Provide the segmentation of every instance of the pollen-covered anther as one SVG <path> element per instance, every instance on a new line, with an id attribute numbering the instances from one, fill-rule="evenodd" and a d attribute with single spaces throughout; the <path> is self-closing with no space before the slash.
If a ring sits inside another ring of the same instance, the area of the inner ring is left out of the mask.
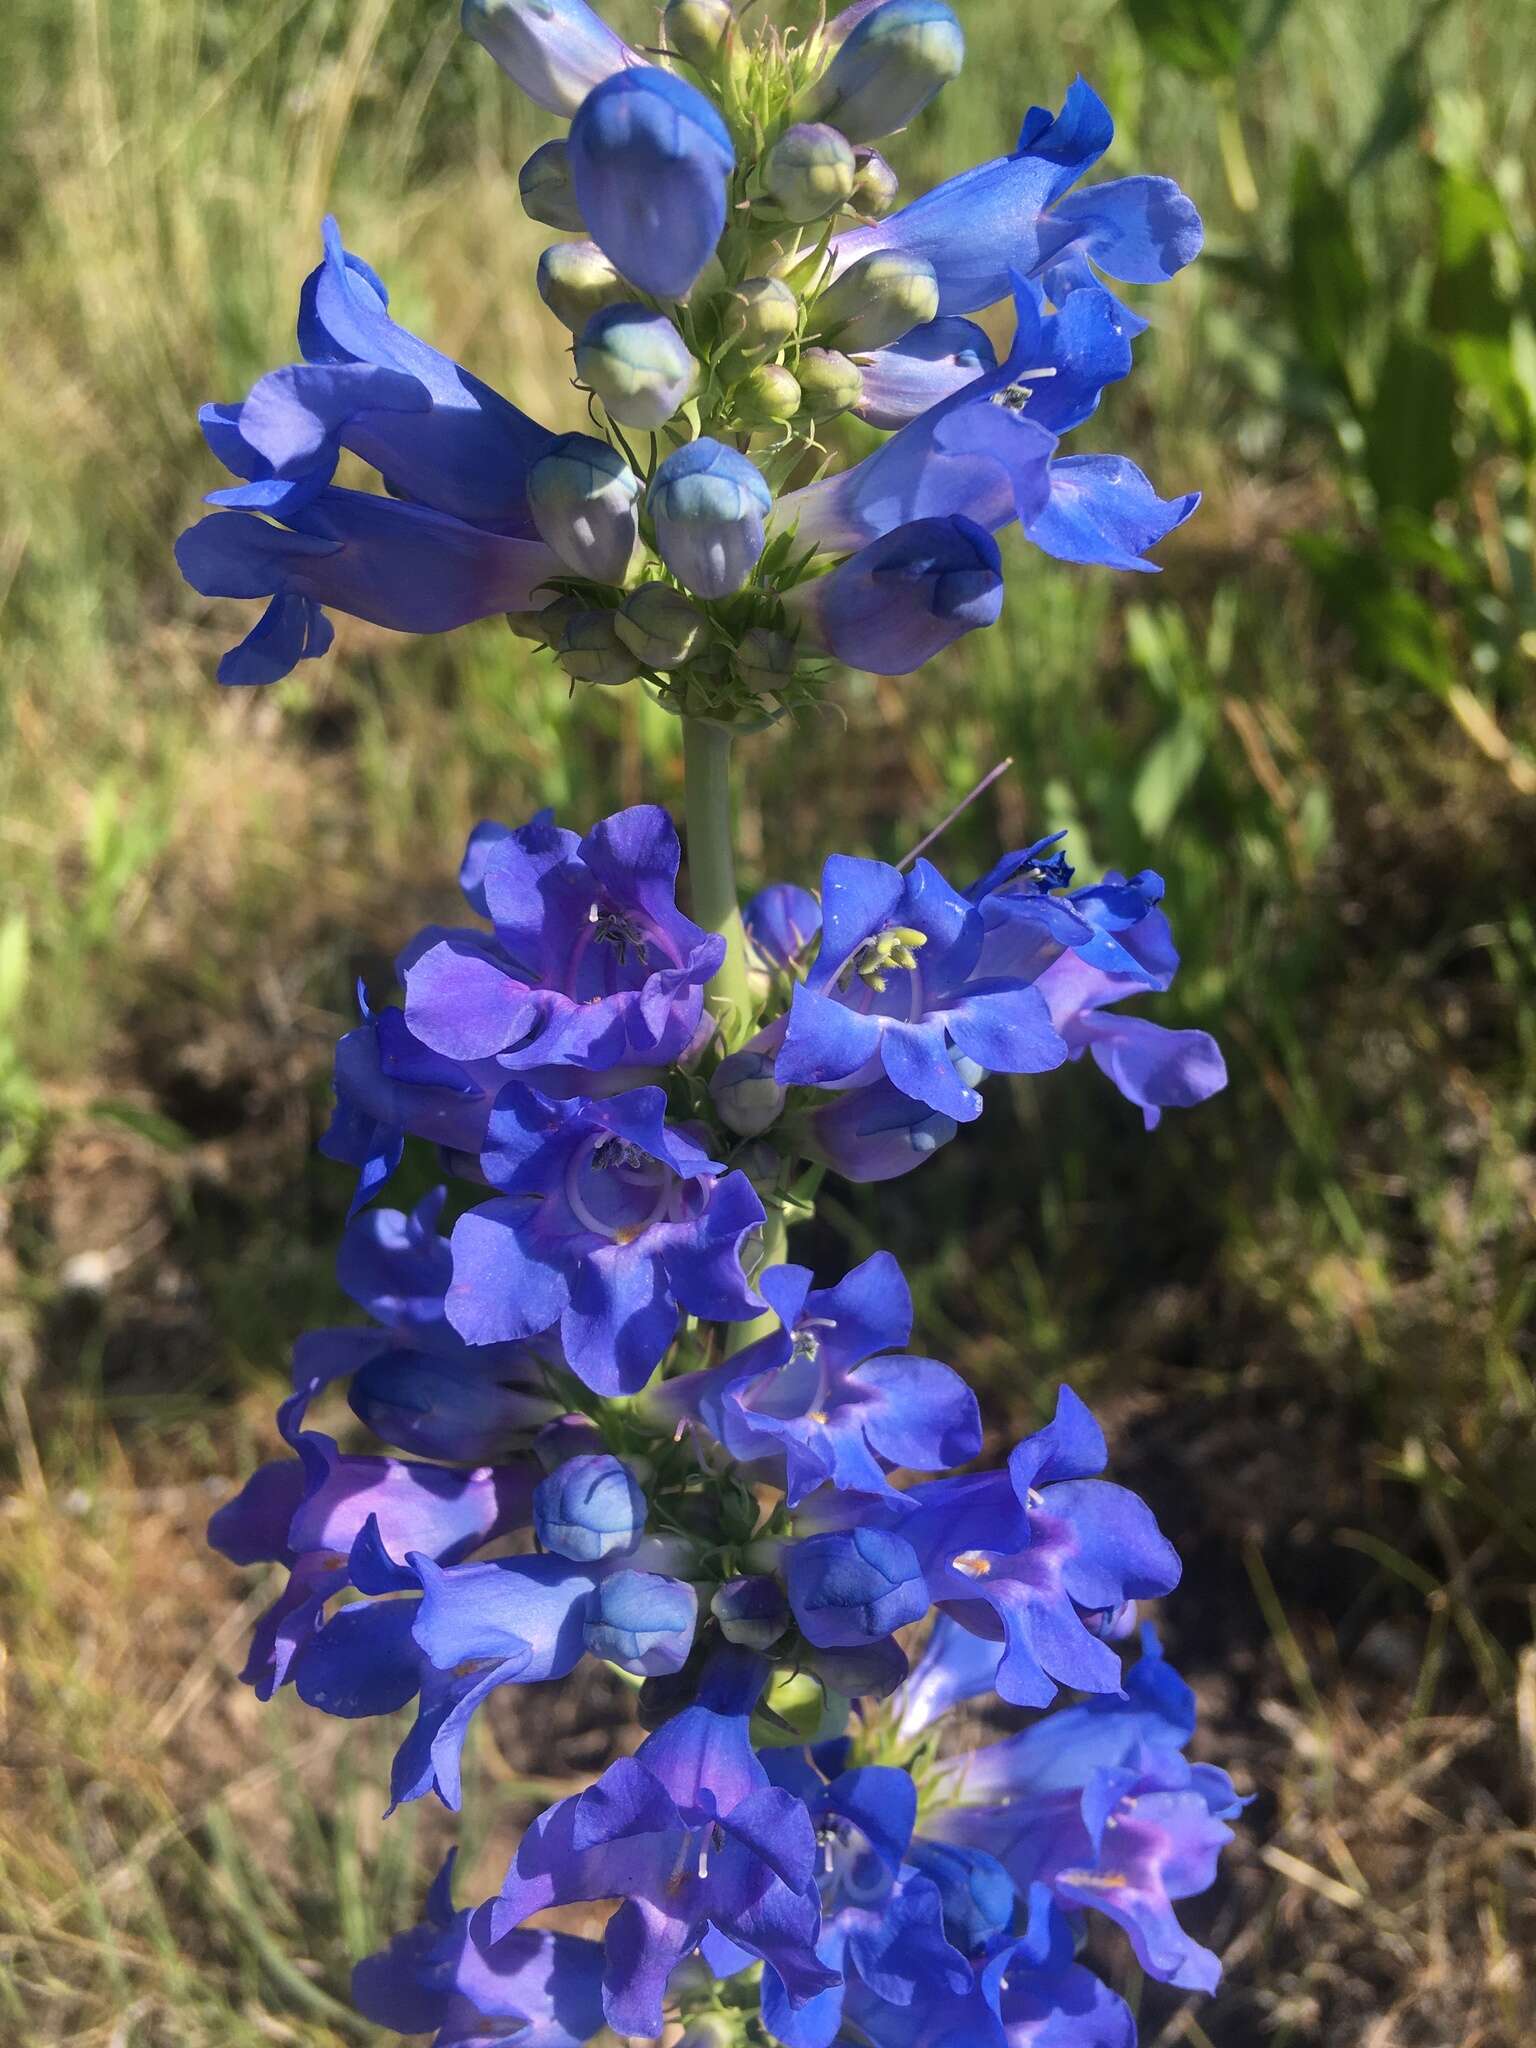
<path id="1" fill-rule="evenodd" d="M 975 1579 L 981 1579 L 989 1576 L 992 1570 L 992 1561 L 986 1553 L 978 1550 L 971 1550 L 958 1554 L 952 1561 L 952 1568 L 966 1576 Z"/>
<path id="2" fill-rule="evenodd" d="M 1055 1883 L 1081 1889 L 1110 1891 L 1126 1888 L 1131 1882 L 1126 1874 L 1119 1872 L 1102 1872 L 1084 1869 L 1067 1869 L 1057 1873 Z"/>

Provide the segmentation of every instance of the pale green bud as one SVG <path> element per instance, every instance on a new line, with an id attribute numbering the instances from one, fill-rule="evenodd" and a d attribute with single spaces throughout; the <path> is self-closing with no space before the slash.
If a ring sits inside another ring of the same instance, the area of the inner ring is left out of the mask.
<path id="1" fill-rule="evenodd" d="M 718 1115 L 729 1130 L 742 1137 L 757 1137 L 770 1128 L 783 1109 L 787 1090 L 773 1078 L 774 1056 L 745 1048 L 727 1056 L 716 1069 L 708 1085 Z"/>
<path id="2" fill-rule="evenodd" d="M 881 349 L 937 316 L 940 296 L 935 269 L 925 259 L 894 250 L 876 250 L 855 262 L 824 291 L 815 304 L 812 317 L 818 332 L 848 353 Z"/>
<path id="3" fill-rule="evenodd" d="M 632 290 L 597 246 L 589 241 L 557 243 L 544 251 L 537 266 L 536 284 L 540 297 L 557 319 L 573 333 L 580 333 L 595 313 L 632 297 Z"/>
<path id="4" fill-rule="evenodd" d="M 731 404 L 736 419 L 746 426 L 767 428 L 789 421 L 801 410 L 802 396 L 799 383 L 792 373 L 780 365 L 765 364 L 759 366 L 735 387 L 731 395 Z"/>
<path id="5" fill-rule="evenodd" d="M 796 367 L 796 375 L 801 387 L 803 411 L 812 419 L 818 421 L 828 419 L 858 404 L 863 394 L 863 380 L 859 369 L 845 354 L 825 348 L 812 348 L 801 351 Z"/>
<path id="6" fill-rule="evenodd" d="M 670 0 L 663 13 L 663 24 L 667 45 L 705 75 L 712 75 L 735 31 L 735 12 L 728 0 Z"/>
<path id="7" fill-rule="evenodd" d="M 638 534 L 639 481 L 621 455 L 606 442 L 589 435 L 569 434 L 555 438 L 529 468 L 527 483 L 528 506 L 540 536 L 575 573 L 598 582 L 620 583 L 624 580 Z"/>
<path id="8" fill-rule="evenodd" d="M 519 173 L 519 191 L 524 210 L 532 220 L 564 232 L 584 233 L 585 224 L 575 198 L 570 170 L 567 145 L 562 138 L 544 143 L 526 160 Z"/>
<path id="9" fill-rule="evenodd" d="M 615 630 L 615 613 L 602 610 L 578 610 L 566 626 L 556 651 L 560 666 L 576 680 L 605 685 L 621 685 L 634 679 L 638 671 L 632 655 L 619 639 Z"/>
<path id="10" fill-rule="evenodd" d="M 761 174 L 768 196 L 787 219 L 801 224 L 819 219 L 841 207 L 851 195 L 857 174 L 853 147 L 837 129 L 823 124 L 798 124 L 785 131 L 772 146 L 763 161 Z"/>
<path id="11" fill-rule="evenodd" d="M 620 641 L 645 668 L 664 672 L 684 665 L 695 652 L 707 622 L 690 599 L 671 585 L 654 582 L 641 585 L 628 595 L 613 622 Z"/>
<path id="12" fill-rule="evenodd" d="M 885 158 L 871 147 L 856 151 L 857 173 L 850 203 L 854 211 L 868 218 L 881 218 L 888 212 L 897 197 L 899 186 L 896 174 Z"/>
<path id="13" fill-rule="evenodd" d="M 696 388 L 698 367 L 672 323 L 663 315 L 636 304 L 623 303 L 602 309 L 582 330 L 574 351 L 578 377 L 602 399 L 611 417 L 625 426 L 655 429 L 671 419 Z"/>
<path id="14" fill-rule="evenodd" d="M 795 643 L 786 635 L 774 629 L 760 626 L 751 628 L 744 634 L 735 652 L 733 664 L 737 675 L 747 688 L 759 694 L 776 692 L 785 688 L 792 681 L 797 664 Z"/>
<path id="15" fill-rule="evenodd" d="M 774 353 L 795 333 L 800 309 L 794 291 L 779 278 L 761 277 L 744 280 L 734 288 L 724 302 L 721 315 L 722 338 L 739 354 Z"/>
<path id="16" fill-rule="evenodd" d="M 558 647 L 568 622 L 586 609 L 579 600 L 571 596 L 560 596 L 544 607 L 506 613 L 508 624 L 517 636 L 535 643 Z"/>

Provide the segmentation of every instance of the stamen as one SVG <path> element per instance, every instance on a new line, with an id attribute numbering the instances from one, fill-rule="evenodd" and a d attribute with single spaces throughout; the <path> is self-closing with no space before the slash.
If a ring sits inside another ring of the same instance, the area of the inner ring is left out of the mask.
<path id="1" fill-rule="evenodd" d="M 991 1558 L 985 1553 L 978 1550 L 971 1550 L 959 1554 L 951 1560 L 952 1568 L 973 1579 L 981 1579 L 989 1576 L 993 1568 Z"/>

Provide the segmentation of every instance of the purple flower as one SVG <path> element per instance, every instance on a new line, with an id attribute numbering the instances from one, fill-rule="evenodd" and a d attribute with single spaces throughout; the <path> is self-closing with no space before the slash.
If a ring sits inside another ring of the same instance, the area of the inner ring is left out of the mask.
<path id="1" fill-rule="evenodd" d="M 984 329 L 969 320 L 950 315 L 914 328 L 889 346 L 859 357 L 863 394 L 854 412 L 868 424 L 887 431 L 898 429 L 997 366 L 996 349 Z"/>
<path id="2" fill-rule="evenodd" d="M 818 956 L 803 984 L 797 985 L 775 1073 L 783 1084 L 857 1088 L 884 1077 L 901 1093 L 940 1115 L 968 1122 L 980 1114 L 981 1098 L 957 1074 L 950 1048 L 979 1067 L 1015 1073 L 1045 1071 L 1063 1062 L 1067 1049 L 1051 1024 L 1042 997 L 1021 980 L 978 973 L 985 930 L 981 917 L 926 860 L 917 860 L 908 876 L 884 863 L 834 855 L 825 864 L 822 885 L 823 932 Z"/>
<path id="3" fill-rule="evenodd" d="M 685 296 L 715 249 L 725 223 L 727 187 L 736 162 L 729 133 L 710 99 L 677 75 L 652 65 L 618 69 L 594 86 L 575 113 L 569 136 L 569 159 L 576 200 L 591 237 L 620 272 L 643 291 L 670 300 Z"/>
<path id="4" fill-rule="evenodd" d="M 922 1164 L 955 1136 L 959 1126 L 952 1116 L 930 1110 L 883 1078 L 868 1085 L 838 1093 L 806 1114 L 801 1129 L 801 1141 L 808 1155 L 857 1183 L 878 1182 L 902 1176 Z"/>
<path id="5" fill-rule="evenodd" d="M 930 1600 L 917 1553 L 902 1534 L 874 1525 L 856 1525 L 809 1535 L 791 1546 L 784 1561 L 787 1589 L 796 1621 L 809 1642 L 822 1649 L 857 1649 L 884 1641 L 899 1629 L 923 1618 Z"/>
<path id="6" fill-rule="evenodd" d="M 453 1278 L 447 1299 L 448 1320 L 471 1345 L 516 1341 L 559 1326 L 562 1350 L 573 1371 L 598 1393 L 628 1393 L 644 1386 L 674 1336 L 680 1308 L 710 1320 L 749 1321 L 763 1306 L 741 1268 L 743 1246 L 764 1219 L 763 1206 L 743 1173 L 723 1174 L 690 1135 L 664 1122 L 665 1098 L 660 1088 L 646 1088 L 596 1101 L 554 1103 L 514 1083 L 507 1086 L 492 1115 L 481 1163 L 486 1178 L 505 1193 L 463 1216 L 452 1233 Z"/>
<path id="7" fill-rule="evenodd" d="M 297 1456 L 261 1465 L 234 1499 L 214 1513 L 207 1532 L 210 1544 L 236 1564 L 276 1561 L 289 1567 L 288 1584 L 256 1626 L 243 1678 L 265 1699 L 294 1675 L 294 1659 L 311 1647 L 329 1600 L 356 1582 L 351 1561 L 354 1544 L 370 1521 L 396 1555 L 412 1549 L 431 1559 L 457 1560 L 529 1520 L 537 1470 L 528 1463 L 459 1471 L 387 1457 L 342 1454 L 331 1437 L 302 1427 L 312 1389 L 305 1388 L 279 1409 L 279 1428 Z"/>
<path id="8" fill-rule="evenodd" d="M 1000 552 L 989 533 L 958 512 L 943 518 L 918 519 L 872 541 L 823 577 L 797 587 L 787 607 L 807 638 L 849 665 L 884 674 L 909 675 L 966 632 L 996 623 L 1004 599 Z"/>
<path id="9" fill-rule="evenodd" d="M 881 1251 L 828 1290 L 812 1291 L 810 1270 L 795 1265 L 771 1269 L 758 1282 L 782 1326 L 718 1368 L 665 1383 L 656 1398 L 669 1411 L 695 1412 L 736 1460 L 762 1464 L 782 1482 L 791 1508 L 822 1483 L 875 1494 L 892 1493 L 886 1473 L 895 1466 L 934 1472 L 968 1461 L 981 1449 L 982 1432 L 975 1398 L 953 1370 L 931 1359 L 892 1354 L 909 1341 L 912 1323 L 911 1295 L 894 1257 Z"/>
<path id="10" fill-rule="evenodd" d="M 885 219 L 837 237 L 832 247 L 838 272 L 876 250 L 896 250 L 930 261 L 939 279 L 942 314 L 962 314 L 991 305 L 1008 294 L 1012 273 L 1041 277 L 1058 300 L 1093 280 L 1094 267 L 1123 282 L 1152 283 L 1167 280 L 1199 254 L 1203 231 L 1196 209 L 1170 180 L 1143 176 L 1113 181 L 1073 194 L 1070 189 L 1106 150 L 1114 134 L 1107 108 L 1081 77 L 1070 88 L 1059 116 L 1036 106 L 1026 115 L 1014 153 L 961 173 Z"/>
<path id="11" fill-rule="evenodd" d="M 489 1059 L 549 1094 L 580 1090 L 585 1078 L 630 1069 L 661 1070 L 687 1051 L 701 1027 L 704 987 L 723 959 L 724 941 L 697 926 L 676 907 L 679 841 L 667 813 L 655 806 L 636 806 L 601 821 L 584 838 L 555 826 L 546 813 L 517 831 L 486 822 L 473 832 L 460 876 L 467 897 L 494 926 L 494 941 L 478 931 L 427 932 L 402 962 L 406 1025 L 416 1041 L 446 1059 L 470 1065 Z"/>
<path id="12" fill-rule="evenodd" d="M 746 1651 L 720 1653 L 703 1675 L 697 1699 L 644 1741 L 634 1757 L 617 1760 L 587 1791 L 547 1810 L 524 1835 L 488 1921 L 495 1937 L 548 1907 L 589 1900 L 622 1899 L 606 1926 L 603 2001 L 608 2024 L 618 2033 L 652 2037 L 662 2033 L 665 1984 L 674 1965 L 699 1947 L 711 1925 L 729 1942 L 777 1971 L 791 2006 L 801 2006 L 836 1980 L 815 1954 L 819 1931 L 815 1834 L 805 1807 L 794 1795 L 772 1784 L 751 1747 L 747 1724 L 767 1676 L 767 1665 Z"/>
<path id="13" fill-rule="evenodd" d="M 768 969 L 779 970 L 791 968 L 810 947 L 822 928 L 820 903 L 812 893 L 794 884 L 778 883 L 765 888 L 749 901 L 742 911 L 747 937 L 760 960 Z"/>
<path id="14" fill-rule="evenodd" d="M 604 2026 L 601 1992 L 602 1951 L 597 1944 L 566 1934 L 516 1931 L 497 1941 L 488 1940 L 484 1914 L 453 1909 L 451 1884 L 455 1852 L 451 1850 L 429 1893 L 425 1920 L 356 1965 L 352 1977 L 352 2001 L 372 2023 L 404 2033 L 434 2032 L 433 2048 L 579 2048 Z"/>

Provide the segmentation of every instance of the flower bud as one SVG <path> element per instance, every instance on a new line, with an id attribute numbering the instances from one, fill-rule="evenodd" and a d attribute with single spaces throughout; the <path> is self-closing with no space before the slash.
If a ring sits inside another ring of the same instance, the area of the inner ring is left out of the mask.
<path id="1" fill-rule="evenodd" d="M 764 157 L 761 173 L 766 192 L 779 211 L 791 222 L 807 223 L 833 213 L 849 199 L 855 185 L 856 163 L 852 146 L 838 130 L 822 123 L 793 125 L 780 136 Z"/>
<path id="2" fill-rule="evenodd" d="M 791 616 L 800 620 L 810 640 L 850 666 L 888 675 L 909 674 L 965 633 L 997 622 L 1004 596 L 1000 554 L 992 534 L 960 513 L 944 518 L 919 519 L 899 526 L 849 557 L 826 576 L 798 586 L 785 600 Z"/>
<path id="3" fill-rule="evenodd" d="M 655 526 L 657 546 L 666 564 L 690 592 L 707 599 L 728 597 L 744 585 L 760 557 L 765 542 L 765 519 L 773 500 L 760 472 L 744 455 L 706 436 L 680 447 L 661 464 L 647 494 L 647 507 Z"/>
<path id="4" fill-rule="evenodd" d="M 927 1586 L 916 1554 L 904 1536 L 868 1526 L 812 1536 L 791 1546 L 785 1564 L 790 1601 L 801 1631 L 811 1643 L 828 1648 L 849 1647 L 877 1641 L 924 1617 L 930 1605 Z"/>
<path id="5" fill-rule="evenodd" d="M 620 454 L 604 442 L 580 433 L 559 436 L 530 467 L 527 482 L 528 506 L 541 539 L 576 573 L 602 583 L 622 583 L 638 536 L 639 480 Z"/>
<path id="6" fill-rule="evenodd" d="M 543 251 L 537 267 L 536 287 L 547 308 L 572 332 L 579 334 L 598 312 L 631 299 L 632 290 L 598 248 L 590 241 L 558 243 Z"/>
<path id="7" fill-rule="evenodd" d="M 540 608 L 506 614 L 506 618 L 514 633 L 532 642 L 558 648 L 567 625 L 586 610 L 579 599 L 567 595 L 559 597 Z"/>
<path id="8" fill-rule="evenodd" d="M 738 677 L 753 693 L 766 694 L 784 690 L 793 679 L 797 665 L 796 643 L 787 634 L 772 628 L 757 626 L 746 630 L 735 652 L 733 666 Z"/>
<path id="9" fill-rule="evenodd" d="M 698 1598 L 689 1584 L 648 1572 L 622 1570 L 600 1580 L 591 1595 L 583 1635 L 587 1652 L 642 1675 L 655 1676 L 679 1671 L 686 1662 L 693 1643 Z"/>
<path id="10" fill-rule="evenodd" d="M 664 298 L 684 297 L 714 252 L 724 225 L 727 187 L 736 161 L 729 134 L 712 101 L 680 77 L 653 65 L 620 71 L 599 84 L 583 102 L 570 127 L 569 152 L 576 199 L 592 236 L 621 272 L 645 292 Z"/>
<path id="11" fill-rule="evenodd" d="M 533 1525 L 543 1549 L 576 1562 L 591 1563 L 634 1547 L 644 1530 L 648 1506 L 643 1493 L 624 1463 L 607 1453 L 572 1457 L 540 1482 L 533 1495 Z"/>
<path id="12" fill-rule="evenodd" d="M 464 1369 L 417 1354 L 388 1354 L 370 1362 L 354 1375 L 347 1395 L 354 1413 L 385 1443 L 427 1458 L 492 1462 L 505 1456 L 512 1443 L 548 1422 L 555 1404 L 542 1391 L 504 1384 L 473 1367 Z"/>
<path id="13" fill-rule="evenodd" d="M 618 637 L 614 627 L 615 615 L 611 610 L 578 610 L 566 625 L 556 649 L 557 658 L 562 668 L 576 680 L 616 687 L 634 680 L 638 672 L 634 659 Z"/>
<path id="14" fill-rule="evenodd" d="M 614 621 L 618 637 L 645 669 L 664 671 L 683 666 L 696 650 L 707 622 L 694 604 L 681 592 L 666 583 L 649 582 L 629 593 Z"/>
<path id="15" fill-rule="evenodd" d="M 585 225 L 576 202 L 570 172 L 567 146 L 563 139 L 545 142 L 526 160 L 519 173 L 519 191 L 524 210 L 530 219 L 563 232 L 583 233 Z"/>
<path id="16" fill-rule="evenodd" d="M 710 1611 L 727 1641 L 760 1651 L 769 1650 L 791 1624 L 791 1613 L 782 1588 L 774 1578 L 765 1576 L 736 1577 L 720 1585 L 713 1594 Z"/>
<path id="17" fill-rule="evenodd" d="M 780 364 L 761 364 L 732 389 L 731 404 L 735 418 L 744 426 L 768 428 L 786 422 L 798 415 L 802 405 L 801 387 L 793 374 Z"/>
<path id="18" fill-rule="evenodd" d="M 857 405 L 862 395 L 862 378 L 859 369 L 844 353 L 824 348 L 811 348 L 801 351 L 796 367 L 796 375 L 801 387 L 803 411 L 814 421 L 826 420 Z"/>
<path id="19" fill-rule="evenodd" d="M 670 420 L 695 389 L 698 368 L 672 323 L 664 316 L 635 304 L 609 306 L 592 318 L 582 330 L 574 351 L 578 377 L 599 395 L 612 418 L 625 426 L 653 429 Z"/>
<path id="20" fill-rule="evenodd" d="M 773 1077 L 773 1055 L 746 1049 L 728 1055 L 717 1067 L 708 1085 L 718 1115 L 729 1130 L 743 1137 L 757 1137 L 775 1122 L 783 1107 L 787 1092 Z"/>
<path id="21" fill-rule="evenodd" d="M 676 2043 L 676 2048 L 735 2048 L 740 2038 L 736 2030 L 722 2015 L 703 2015 L 689 2024 L 685 2032 Z"/>
<path id="22" fill-rule="evenodd" d="M 862 148 L 856 152 L 857 173 L 850 203 L 855 212 L 872 219 L 883 217 L 894 203 L 899 187 L 897 175 L 885 158 L 873 148 Z"/>
<path id="23" fill-rule="evenodd" d="M 735 12 L 729 0 L 669 0 L 662 17 L 667 46 L 707 77 L 713 74 L 735 31 Z"/>
<path id="24" fill-rule="evenodd" d="M 904 128 L 962 68 L 965 42 L 958 18 L 943 0 L 886 0 L 886 4 L 864 14 L 843 42 L 811 98 L 810 109 L 818 119 L 832 119 L 854 141 L 870 141 Z"/>
<path id="25" fill-rule="evenodd" d="M 776 277 L 746 279 L 735 287 L 724 302 L 721 318 L 722 339 L 738 354 L 773 354 L 795 333 L 799 318 L 799 303 L 793 289 Z"/>
<path id="26" fill-rule="evenodd" d="M 573 1458 L 602 1453 L 603 1439 L 595 1424 L 588 1418 L 576 1413 L 568 1413 L 553 1418 L 540 1430 L 531 1447 L 535 1457 L 547 1474 Z"/>
<path id="27" fill-rule="evenodd" d="M 875 250 L 843 271 L 819 297 L 811 315 L 817 331 L 848 353 L 877 350 L 898 340 L 913 328 L 935 320 L 940 296 L 935 268 L 924 259 L 896 250 Z"/>
<path id="28" fill-rule="evenodd" d="M 638 61 L 635 54 L 583 0 L 463 0 L 461 19 L 464 30 L 483 47 L 532 100 L 553 113 L 573 115 L 593 88 L 608 76 Z"/>
<path id="29" fill-rule="evenodd" d="M 956 1134 L 959 1125 L 951 1118 L 899 1093 L 888 1081 L 882 1081 L 838 1093 L 807 1116 L 801 1138 L 807 1155 L 856 1183 L 873 1183 L 899 1177 L 921 1165 Z"/>

